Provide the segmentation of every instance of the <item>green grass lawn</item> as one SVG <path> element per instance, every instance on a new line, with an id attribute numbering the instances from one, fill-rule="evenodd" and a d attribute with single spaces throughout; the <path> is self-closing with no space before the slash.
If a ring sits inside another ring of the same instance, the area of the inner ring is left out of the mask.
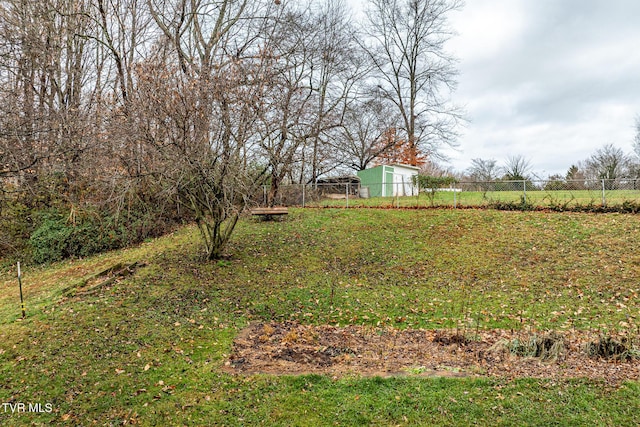
<path id="1" fill-rule="evenodd" d="M 637 337 L 640 329 L 640 253 L 640 217 L 634 215 L 527 212 L 505 212 L 489 210 L 397 210 L 293 209 L 283 222 L 262 222 L 248 219 L 240 223 L 229 249 L 229 260 L 204 263 L 196 228 L 189 227 L 138 247 L 44 267 L 22 266 L 28 319 L 21 320 L 15 271 L 3 271 L 0 277 L 0 425 L 117 425 L 136 422 L 143 425 L 515 425 L 638 425 L 640 421 L 640 384 L 630 381 L 616 388 L 588 379 L 552 380 L 480 378 L 379 378 L 310 376 L 234 376 L 220 372 L 237 332 L 251 321 L 293 321 L 316 324 L 391 326 L 399 328 L 437 328 L 464 327 L 615 332 Z M 96 294 L 64 297 L 62 290 L 118 262 L 144 261 L 147 265 Z M 17 403 L 51 405 L 51 413 L 10 413 Z"/>
<path id="2" fill-rule="evenodd" d="M 369 207 L 384 206 L 417 207 L 442 206 L 451 207 L 475 207 L 486 206 L 496 202 L 509 203 L 521 203 L 525 197 L 527 203 L 535 207 L 569 207 L 594 205 L 599 206 L 603 204 L 603 190 L 562 190 L 546 191 L 542 190 L 530 191 L 468 191 L 456 192 L 443 190 L 435 193 L 432 200 L 427 193 L 422 193 L 418 196 L 394 197 L 376 197 L 365 199 L 361 199 L 354 196 L 349 199 L 322 199 L 315 201 L 307 201 L 304 205 L 312 207 L 346 207 Z M 620 205 L 626 202 L 640 202 L 640 190 L 605 190 L 604 195 L 604 204 L 611 206 Z"/>

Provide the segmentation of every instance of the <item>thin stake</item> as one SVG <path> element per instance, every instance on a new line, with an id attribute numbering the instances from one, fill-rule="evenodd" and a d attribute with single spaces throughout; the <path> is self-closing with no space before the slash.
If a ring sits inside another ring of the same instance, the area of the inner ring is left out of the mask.
<path id="1" fill-rule="evenodd" d="M 26 316 L 25 306 L 24 304 L 22 288 L 20 262 L 17 263 L 19 285 L 20 297 L 22 313 L 23 320 Z"/>

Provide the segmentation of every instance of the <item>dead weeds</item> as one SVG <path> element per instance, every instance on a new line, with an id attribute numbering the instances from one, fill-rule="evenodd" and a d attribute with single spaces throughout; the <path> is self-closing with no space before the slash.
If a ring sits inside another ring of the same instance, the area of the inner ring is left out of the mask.
<path id="1" fill-rule="evenodd" d="M 466 335 L 457 330 L 405 330 L 359 326 L 304 325 L 297 323 L 255 323 L 244 329 L 235 340 L 233 350 L 224 367 L 225 372 L 240 374 L 262 373 L 279 375 L 322 374 L 337 376 L 352 375 L 371 376 L 431 376 L 533 378 L 586 378 L 604 381 L 611 384 L 620 384 L 623 380 L 640 380 L 640 360 L 594 357 L 588 351 L 589 345 L 600 338 L 587 332 L 577 331 L 546 334 L 499 330 L 475 331 Z M 542 342 L 544 348 L 553 346 L 552 340 L 562 343 L 562 349 L 552 358 L 539 356 L 544 352 L 535 352 L 530 356 L 518 351 L 513 351 L 514 344 L 521 343 Z"/>

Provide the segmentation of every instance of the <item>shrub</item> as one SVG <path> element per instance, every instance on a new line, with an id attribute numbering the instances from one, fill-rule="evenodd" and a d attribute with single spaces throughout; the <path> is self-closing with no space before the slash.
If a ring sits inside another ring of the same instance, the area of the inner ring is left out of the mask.
<path id="1" fill-rule="evenodd" d="M 497 210 L 516 211 L 531 211 L 536 209 L 536 207 L 526 200 L 525 196 L 520 196 L 520 202 L 502 201 L 493 201 L 488 205 L 489 207 Z"/>
<path id="2" fill-rule="evenodd" d="M 35 263 L 46 263 L 58 261 L 71 257 L 84 257 L 94 254 L 135 244 L 140 242 L 149 237 L 156 237 L 168 231 L 171 227 L 171 223 L 159 218 L 154 218 L 153 213 L 136 211 L 132 212 L 124 218 L 102 213 L 89 211 L 73 216 L 68 213 L 54 210 L 39 213 L 38 225 L 29 238 L 32 258 Z"/>
<path id="3" fill-rule="evenodd" d="M 34 231 L 29 240 L 32 250 L 33 260 L 37 263 L 41 263 L 57 261 L 63 259 L 68 238 L 71 231 L 59 218 L 52 215 L 46 217 L 38 228 Z"/>
<path id="4" fill-rule="evenodd" d="M 74 223 L 57 211 L 49 211 L 41 214 L 40 224 L 31 235 L 29 241 L 32 251 L 33 261 L 37 263 L 45 263 L 57 261 L 73 256 L 86 256 L 107 248 L 100 242 L 98 228 L 90 218 L 84 218 L 80 221 Z"/>
<path id="5" fill-rule="evenodd" d="M 552 332 L 541 336 L 535 334 L 527 338 L 508 340 L 500 340 L 489 350 L 492 352 L 500 352 L 505 350 L 515 355 L 522 357 L 534 357 L 543 360 L 556 360 L 563 357 L 566 353 L 567 344 L 562 336 L 556 333 Z"/>
<path id="6" fill-rule="evenodd" d="M 18 202 L 14 203 L 6 203 L 0 210 L 0 253 L 4 255 L 12 256 L 23 251 L 27 240 L 32 231 L 33 226 L 29 208 L 21 203 Z"/>
<path id="7" fill-rule="evenodd" d="M 0 266 L 18 260 L 42 263 L 55 261 L 70 257 L 83 257 L 95 253 L 139 243 L 147 238 L 160 236 L 174 229 L 176 225 L 193 220 L 192 216 L 182 210 L 177 199 L 166 194 L 160 184 L 150 179 L 144 179 L 126 182 L 124 187 L 105 187 L 99 182 L 81 181 L 70 181 L 70 177 L 64 172 L 42 172 L 27 173 L 14 183 L 0 180 Z"/>
<path id="8" fill-rule="evenodd" d="M 561 335 L 555 333 L 551 333 L 543 336 L 534 335 L 527 339 L 520 340 L 516 339 L 511 342 L 509 348 L 512 354 L 525 357 L 535 357 L 544 360 L 556 360 L 561 357 L 566 353 L 566 343 L 564 339 Z"/>
<path id="9" fill-rule="evenodd" d="M 421 192 L 425 192 L 429 198 L 432 207 L 434 205 L 434 201 L 436 192 L 440 189 L 453 184 L 457 182 L 456 178 L 446 176 L 440 177 L 431 176 L 425 175 L 417 175 L 412 178 L 413 184 L 418 186 Z"/>
<path id="10" fill-rule="evenodd" d="M 632 359 L 636 359 L 640 356 L 640 352 L 636 349 L 631 341 L 627 338 L 623 338 L 619 341 L 609 336 L 600 336 L 597 342 L 589 342 L 586 346 L 585 350 L 589 357 L 609 359 L 623 361 L 628 361 Z"/>

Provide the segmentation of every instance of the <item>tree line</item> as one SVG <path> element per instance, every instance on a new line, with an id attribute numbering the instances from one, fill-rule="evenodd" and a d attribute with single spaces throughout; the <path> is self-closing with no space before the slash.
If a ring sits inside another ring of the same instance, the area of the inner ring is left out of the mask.
<path id="1" fill-rule="evenodd" d="M 312 183 L 321 175 L 342 169 L 363 169 L 392 149 L 415 161 L 436 156 L 441 145 L 453 144 L 462 113 L 448 98 L 455 85 L 455 62 L 444 47 L 452 33 L 446 21 L 449 14 L 463 5 L 460 0 L 367 0 L 366 23 L 355 25 L 343 0 L 280 1 L 218 0 L 4 0 L 0 2 L 0 246 L 1 255 L 30 253 L 43 262 L 117 247 L 162 233 L 184 219 L 197 222 L 209 260 L 219 258 L 238 220 L 259 187 L 269 185 L 268 201 L 273 204 L 283 183 Z"/>
<path id="2" fill-rule="evenodd" d="M 616 180 L 625 179 L 640 179 L 640 117 L 636 122 L 636 134 L 634 144 L 634 154 L 625 153 L 622 149 L 612 144 L 606 144 L 598 149 L 587 158 L 570 166 L 565 174 L 554 174 L 544 178 L 534 175 L 530 160 L 521 155 L 509 156 L 501 165 L 496 159 L 486 159 L 478 158 L 472 159 L 471 164 L 467 171 L 458 175 L 458 180 L 483 182 L 500 181 L 543 181 L 547 183 L 545 189 L 585 189 L 587 181 L 597 181 L 606 180 L 605 184 L 613 189 Z M 539 186 L 532 183 L 529 188 L 534 189 Z"/>

